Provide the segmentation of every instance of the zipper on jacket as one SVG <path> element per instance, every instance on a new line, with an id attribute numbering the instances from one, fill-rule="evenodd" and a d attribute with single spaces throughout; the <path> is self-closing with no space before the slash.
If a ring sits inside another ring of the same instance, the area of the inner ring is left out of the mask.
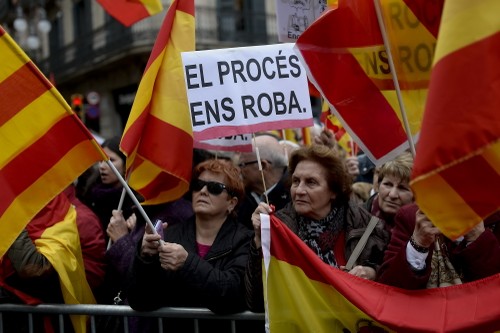
<path id="1" fill-rule="evenodd" d="M 206 261 L 210 261 L 221 258 L 222 257 L 227 255 L 233 251 L 230 249 L 226 251 L 213 257 L 211 257 L 207 259 L 206 260 Z"/>

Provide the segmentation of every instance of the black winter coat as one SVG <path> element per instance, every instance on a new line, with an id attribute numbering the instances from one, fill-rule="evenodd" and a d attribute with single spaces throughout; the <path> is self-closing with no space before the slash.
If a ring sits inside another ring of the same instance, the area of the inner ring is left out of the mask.
<path id="1" fill-rule="evenodd" d="M 182 245 L 189 254 L 182 268 L 177 271 L 168 271 L 161 268 L 158 256 L 146 260 L 140 257 L 141 238 L 131 268 L 128 292 L 128 300 L 131 307 L 136 310 L 143 311 L 149 311 L 168 306 L 191 307 L 205 307 L 217 313 L 233 313 L 245 310 L 243 279 L 250 243 L 253 233 L 235 220 L 228 218 L 223 224 L 213 244 L 205 258 L 201 258 L 197 253 L 195 230 L 195 218 L 193 217 L 187 221 L 168 227 L 165 231 L 165 241 Z"/>

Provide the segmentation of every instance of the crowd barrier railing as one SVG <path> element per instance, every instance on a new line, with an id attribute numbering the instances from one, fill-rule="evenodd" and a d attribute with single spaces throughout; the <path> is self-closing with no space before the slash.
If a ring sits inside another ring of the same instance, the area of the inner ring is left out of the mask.
<path id="1" fill-rule="evenodd" d="M 231 322 L 231 333 L 237 333 L 236 321 L 262 321 L 263 326 L 265 317 L 264 313 L 254 313 L 249 311 L 227 315 L 216 314 L 209 310 L 204 308 L 195 308 L 165 307 L 154 311 L 144 312 L 135 311 L 127 305 L 80 304 L 76 305 L 56 304 L 41 304 L 36 306 L 17 304 L 0 304 L 0 333 L 4 333 L 4 316 L 8 316 L 11 313 L 22 313 L 27 314 L 28 325 L 30 329 L 30 333 L 34 332 L 33 327 L 33 315 L 58 315 L 59 327 L 54 330 L 57 332 L 64 333 L 64 316 L 71 315 L 85 315 L 89 316 L 89 333 L 96 333 L 96 317 L 105 316 L 111 316 L 118 317 L 123 319 L 123 332 L 128 333 L 129 329 L 128 318 L 135 317 L 141 317 L 158 318 L 159 333 L 163 331 L 162 326 L 162 318 L 193 319 L 193 324 L 194 332 L 198 332 L 198 321 L 204 319 L 224 320 Z"/>

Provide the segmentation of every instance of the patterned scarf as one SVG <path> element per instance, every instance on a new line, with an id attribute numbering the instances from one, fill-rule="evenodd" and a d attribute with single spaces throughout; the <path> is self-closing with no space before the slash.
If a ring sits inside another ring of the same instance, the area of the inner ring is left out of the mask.
<path id="1" fill-rule="evenodd" d="M 445 287 L 453 285 L 462 284 L 461 278 L 454 268 L 447 255 L 446 247 L 442 238 L 437 236 L 434 246 L 435 246 L 431 261 L 431 274 L 427 284 L 427 288 Z"/>
<path id="2" fill-rule="evenodd" d="M 337 267 L 337 262 L 333 251 L 335 243 L 344 228 L 344 217 L 345 207 L 341 206 L 332 209 L 326 217 L 320 220 L 315 220 L 300 216 L 298 219 L 298 235 L 316 254 L 322 261 L 333 267 Z"/>

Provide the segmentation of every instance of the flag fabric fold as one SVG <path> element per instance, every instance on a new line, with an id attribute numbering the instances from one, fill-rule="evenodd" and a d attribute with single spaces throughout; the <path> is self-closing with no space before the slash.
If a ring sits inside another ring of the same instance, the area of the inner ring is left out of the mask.
<path id="1" fill-rule="evenodd" d="M 86 278 L 79 235 L 76 220 L 76 211 L 64 194 L 60 194 L 52 200 L 25 226 L 29 236 L 38 250 L 51 264 L 58 275 L 61 291 L 65 304 L 96 304 L 95 299 Z M 9 260 L 1 260 L 0 265 L 0 285 L 15 295 L 27 304 L 34 305 L 43 303 L 43 301 L 9 285 L 4 279 L 15 272 Z M 85 332 L 87 316 L 79 316 L 75 315 L 70 317 L 76 333 Z"/>
<path id="2" fill-rule="evenodd" d="M 320 260 L 310 248 L 303 242 L 275 216 L 261 215 L 264 269 L 263 273 L 266 307 L 267 326 L 272 333 L 281 332 L 437 332 L 491 332 L 500 329 L 500 310 L 497 306 L 497 295 L 500 290 L 500 273 L 482 280 L 451 287 L 409 291 L 362 279 L 331 267 Z"/>
<path id="3" fill-rule="evenodd" d="M 461 1 L 447 1 L 444 6 L 429 90 L 411 183 L 418 205 L 441 231 L 451 239 L 455 239 L 466 233 L 486 217 L 500 209 L 500 65 L 500 15 L 500 2 L 493 0 L 479 2 Z"/>
<path id="4" fill-rule="evenodd" d="M 0 193 L 0 233 L 2 237 L 0 244 L 0 257 L 4 254 L 29 221 L 52 199 L 61 192 L 95 162 L 109 159 L 60 94 L 0 25 L 0 99 L 2 103 L 2 111 L 0 115 L 0 185 L 2 189 Z"/>
<path id="5" fill-rule="evenodd" d="M 311 81 L 328 103 L 332 111 L 355 141 L 374 163 L 380 164 L 396 156 L 409 147 L 408 140 L 388 60 L 373 1 L 355 0 L 340 0 L 338 6 L 328 10 L 310 26 L 298 39 L 295 47 Z M 418 138 L 433 55 L 433 43 L 435 37 L 430 30 L 430 25 L 420 20 L 403 0 L 381 1 L 383 16 L 389 20 L 385 24 L 394 49 L 393 56 L 411 133 L 413 140 Z M 428 6 L 420 2 L 412 1 L 412 9 L 426 10 L 426 15 L 440 15 L 438 6 Z"/>
<path id="6" fill-rule="evenodd" d="M 192 163 L 193 135 L 180 52 L 195 51 L 195 35 L 194 0 L 175 0 L 171 4 L 157 38 L 140 84 L 119 146 L 127 157 L 127 172 L 130 176 L 128 184 L 145 198 L 144 204 L 156 204 L 170 201 L 180 198 L 188 189 L 191 175 Z"/>
<path id="7" fill-rule="evenodd" d="M 108 14 L 117 20 L 123 25 L 128 27 L 141 20 L 150 16 L 152 16 L 162 11 L 163 7 L 161 0 L 96 0 L 105 10 Z"/>

